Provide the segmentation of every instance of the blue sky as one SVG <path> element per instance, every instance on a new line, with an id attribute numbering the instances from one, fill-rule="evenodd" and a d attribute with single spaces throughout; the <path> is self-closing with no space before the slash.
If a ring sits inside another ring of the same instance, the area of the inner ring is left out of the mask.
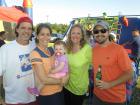
<path id="1" fill-rule="evenodd" d="M 40 23 L 41 22 L 45 22 L 47 21 L 51 23 L 65 23 L 67 24 L 73 19 L 71 18 L 82 17 L 88 16 L 88 14 L 91 16 L 101 16 L 103 12 L 106 12 L 108 16 L 109 15 L 118 15 L 119 13 L 119 12 L 123 15 L 139 15 L 140 13 L 140 0 L 32 0 L 33 6 L 33 18 L 34 24 Z M 17 5 L 22 6 L 22 4 L 23 0 L 5 0 L 7 5 L 10 6 Z"/>

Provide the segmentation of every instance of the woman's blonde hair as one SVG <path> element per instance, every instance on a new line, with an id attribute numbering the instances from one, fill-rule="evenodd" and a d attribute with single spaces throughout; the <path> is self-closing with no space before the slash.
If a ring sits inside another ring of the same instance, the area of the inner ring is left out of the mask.
<path id="1" fill-rule="evenodd" d="M 85 45 L 86 41 L 85 35 L 86 36 L 84 28 L 79 24 L 76 24 L 72 26 L 68 35 L 68 37 L 66 41 L 67 49 L 67 50 L 69 54 L 72 50 L 73 44 L 71 40 L 71 31 L 76 27 L 80 28 L 81 29 L 82 37 L 80 41 L 80 44 L 81 48 Z"/>

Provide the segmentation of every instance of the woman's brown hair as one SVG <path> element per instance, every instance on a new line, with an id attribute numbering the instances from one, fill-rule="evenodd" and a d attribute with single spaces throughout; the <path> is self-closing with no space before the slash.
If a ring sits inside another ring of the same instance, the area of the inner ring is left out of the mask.
<path id="1" fill-rule="evenodd" d="M 80 41 L 80 44 L 81 48 L 85 45 L 86 41 L 85 34 L 86 36 L 85 31 L 81 25 L 80 24 L 76 24 L 72 26 L 68 35 L 67 42 L 66 40 L 67 50 L 69 54 L 72 50 L 73 44 L 71 40 L 71 31 L 76 27 L 80 28 L 81 29 L 82 37 Z"/>

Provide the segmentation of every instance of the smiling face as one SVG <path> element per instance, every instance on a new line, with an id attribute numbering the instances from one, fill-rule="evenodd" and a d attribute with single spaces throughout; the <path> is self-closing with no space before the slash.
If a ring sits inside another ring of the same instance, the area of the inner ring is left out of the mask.
<path id="1" fill-rule="evenodd" d="M 78 27 L 74 27 L 71 31 L 71 37 L 70 37 L 73 44 L 80 44 L 80 41 L 82 37 L 82 32 L 80 28 Z"/>
<path id="2" fill-rule="evenodd" d="M 55 55 L 64 55 L 66 52 L 64 45 L 60 44 L 58 45 L 56 44 L 54 48 L 55 50 Z"/>
<path id="3" fill-rule="evenodd" d="M 21 43 L 25 41 L 29 41 L 30 38 L 32 34 L 32 24 L 27 22 L 24 22 L 20 23 L 20 24 L 18 28 L 16 28 L 16 31 L 18 34 L 17 38 L 18 42 L 22 42 Z"/>
<path id="4" fill-rule="evenodd" d="M 66 41 L 67 48 L 67 52 L 69 53 L 72 52 L 74 47 L 76 47 L 80 49 L 81 48 L 85 45 L 86 41 L 86 37 L 84 36 L 86 36 L 85 31 L 82 25 L 78 24 L 76 24 L 72 26 L 68 35 L 68 37 Z"/>
<path id="5" fill-rule="evenodd" d="M 95 41 L 99 44 L 105 44 L 108 40 L 109 42 L 109 31 L 105 29 L 101 26 L 96 26 L 94 30 L 93 29 L 94 37 Z"/>
<path id="6" fill-rule="evenodd" d="M 42 46 L 46 46 L 46 48 L 51 38 L 51 34 L 49 29 L 45 27 L 41 29 L 37 36 L 38 42 L 39 45 Z"/>

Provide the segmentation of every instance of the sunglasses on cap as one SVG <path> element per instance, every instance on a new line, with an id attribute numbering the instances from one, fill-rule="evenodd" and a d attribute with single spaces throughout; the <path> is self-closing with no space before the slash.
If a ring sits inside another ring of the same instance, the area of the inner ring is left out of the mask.
<path id="1" fill-rule="evenodd" d="M 94 34 L 98 34 L 99 32 L 104 33 L 105 33 L 109 30 L 105 29 L 101 29 L 101 30 L 94 29 L 93 32 Z"/>

